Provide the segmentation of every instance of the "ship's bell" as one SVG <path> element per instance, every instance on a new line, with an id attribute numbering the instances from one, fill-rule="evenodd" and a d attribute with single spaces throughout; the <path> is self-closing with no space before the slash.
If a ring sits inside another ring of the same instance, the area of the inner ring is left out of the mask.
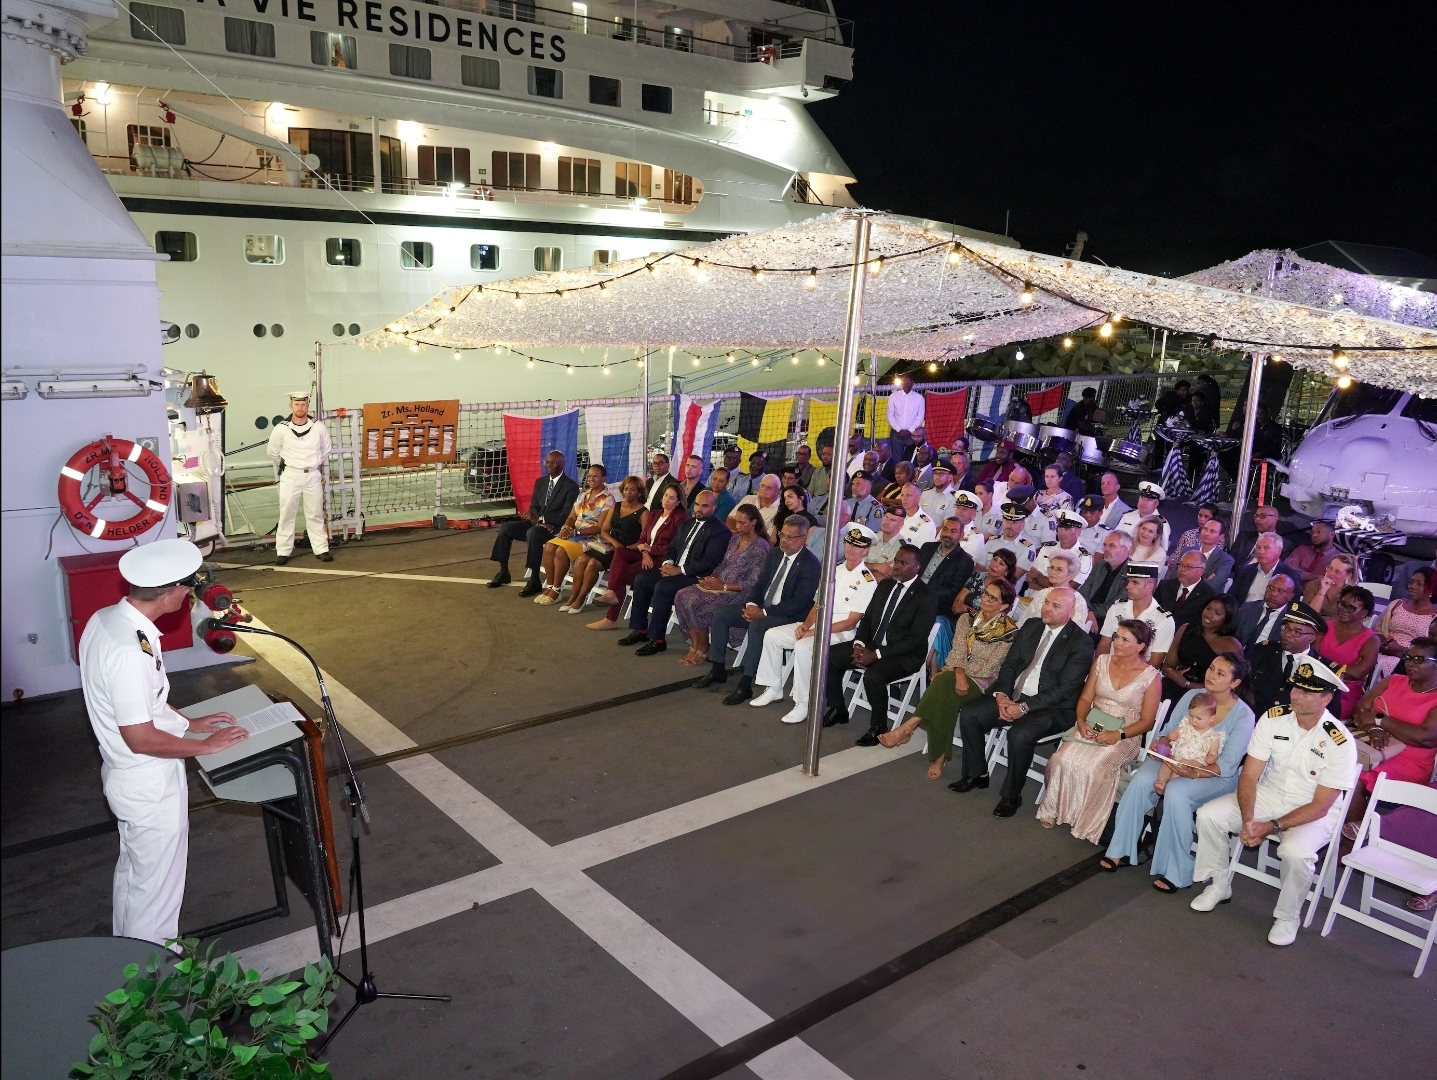
<path id="1" fill-rule="evenodd" d="M 227 406 L 227 402 L 218 391 L 215 378 L 204 372 L 200 372 L 190 375 L 191 393 L 184 405 L 201 415 L 223 411 Z"/>

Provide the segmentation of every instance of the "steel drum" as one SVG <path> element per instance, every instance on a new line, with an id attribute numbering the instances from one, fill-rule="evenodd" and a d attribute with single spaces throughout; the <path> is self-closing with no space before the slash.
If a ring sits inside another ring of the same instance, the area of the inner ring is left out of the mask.
<path id="1" fill-rule="evenodd" d="M 980 417 L 976 417 L 969 423 L 968 430 L 970 434 L 981 441 L 990 442 L 1001 441 L 1005 436 L 1003 429 L 998 423 Z"/>
<path id="2" fill-rule="evenodd" d="M 1079 437 L 1079 455 L 1082 462 L 1093 465 L 1106 465 L 1106 449 L 1111 446 L 1112 440 L 1106 437 L 1085 435 Z"/>
<path id="3" fill-rule="evenodd" d="M 1004 425 L 1005 436 L 1012 440 L 1019 452 L 1027 454 L 1036 454 L 1039 447 L 1038 426 L 1028 422 L 1016 420 L 1007 420 Z"/>
<path id="4" fill-rule="evenodd" d="M 1074 430 L 1052 425 L 1042 425 L 1039 431 L 1039 435 L 1044 451 L 1051 454 L 1066 453 L 1072 454 L 1077 448 L 1077 434 Z"/>
<path id="5" fill-rule="evenodd" d="M 1121 440 L 1112 444 L 1108 454 L 1108 466 L 1121 471 L 1141 471 L 1145 468 L 1146 454 L 1145 444 L 1140 441 Z"/>

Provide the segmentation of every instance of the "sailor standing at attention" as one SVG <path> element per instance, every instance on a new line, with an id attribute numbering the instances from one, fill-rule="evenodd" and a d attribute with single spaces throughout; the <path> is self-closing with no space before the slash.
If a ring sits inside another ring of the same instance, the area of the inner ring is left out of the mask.
<path id="1" fill-rule="evenodd" d="M 289 393 L 291 418 L 276 424 L 268 443 L 268 455 L 278 471 L 279 503 L 279 519 L 276 531 L 276 565 L 286 565 L 294 549 L 295 524 L 302 500 L 310 547 L 321 562 L 331 562 L 333 557 L 329 550 L 322 479 L 331 447 L 330 437 L 323 424 L 314 421 L 309 414 L 310 399 L 307 390 Z"/>
<path id="2" fill-rule="evenodd" d="M 202 561 L 198 548 L 185 539 L 166 539 L 132 549 L 121 558 L 117 567 L 130 588 L 126 599 L 96 612 L 88 622 L 78 645 L 83 697 L 101 751 L 103 791 L 119 826 L 120 852 L 112 884 L 112 933 L 162 944 L 177 937 L 186 876 L 189 804 L 183 759 L 225 750 L 248 736 L 228 712 L 189 720 L 167 704 L 169 685 L 162 658 L 156 619 L 187 607 L 190 584 Z M 202 741 L 181 738 L 186 731 L 214 733 Z"/>

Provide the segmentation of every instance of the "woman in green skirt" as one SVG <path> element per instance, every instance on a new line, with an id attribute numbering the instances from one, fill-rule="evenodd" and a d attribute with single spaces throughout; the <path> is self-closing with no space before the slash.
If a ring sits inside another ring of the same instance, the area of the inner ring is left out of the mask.
<path id="1" fill-rule="evenodd" d="M 879 735 L 879 742 L 891 748 L 905 744 L 920 726 L 927 733 L 928 777 L 935 780 L 942 776 L 944 763 L 952 757 L 952 741 L 959 713 L 963 706 L 980 697 L 996 678 L 1017 631 L 1017 623 L 1008 615 L 1016 597 L 1015 587 L 1001 576 L 990 575 L 984 585 L 976 617 L 965 612 L 958 620 L 947 660 L 918 704 L 914 714 L 892 731 Z"/>

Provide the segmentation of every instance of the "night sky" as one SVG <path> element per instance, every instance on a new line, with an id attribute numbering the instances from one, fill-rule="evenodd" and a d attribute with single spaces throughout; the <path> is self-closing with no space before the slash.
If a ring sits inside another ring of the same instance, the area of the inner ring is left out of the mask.
<path id="1" fill-rule="evenodd" d="M 1219 4 L 1067 4 L 836 0 L 838 15 L 856 21 L 854 81 L 837 97 L 809 109 L 859 179 L 852 191 L 863 206 L 934 218 L 1001 233 L 1011 210 L 1010 234 L 1029 249 L 1061 255 L 1080 229 L 1090 234 L 1084 257 L 1144 272 L 1181 275 L 1263 247 L 1299 247 L 1328 239 L 1406 247 L 1437 258 L 1437 113 L 1432 78 L 1437 16 L 1421 5 Z"/>

